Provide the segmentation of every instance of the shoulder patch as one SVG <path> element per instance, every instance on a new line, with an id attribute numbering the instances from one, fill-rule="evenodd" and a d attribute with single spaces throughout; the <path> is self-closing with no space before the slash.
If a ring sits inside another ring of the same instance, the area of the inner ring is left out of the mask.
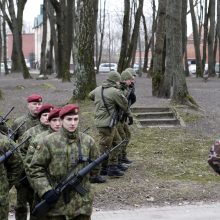
<path id="1" fill-rule="evenodd" d="M 40 145 L 37 145 L 36 149 L 38 150 L 42 147 Z"/>

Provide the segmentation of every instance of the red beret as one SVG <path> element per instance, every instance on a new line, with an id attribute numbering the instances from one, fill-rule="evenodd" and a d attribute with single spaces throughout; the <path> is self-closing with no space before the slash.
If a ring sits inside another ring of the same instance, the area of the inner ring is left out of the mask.
<path id="1" fill-rule="evenodd" d="M 42 96 L 41 96 L 37 94 L 33 94 L 27 97 L 27 101 L 28 103 L 31 102 L 42 102 Z"/>
<path id="2" fill-rule="evenodd" d="M 73 104 L 69 104 L 65 106 L 61 109 L 61 110 L 59 114 L 60 118 L 64 118 L 64 116 L 68 114 L 68 115 L 71 114 L 77 115 L 79 111 L 79 107 L 77 105 Z"/>
<path id="3" fill-rule="evenodd" d="M 61 109 L 62 108 L 57 108 L 57 107 L 53 109 L 52 109 L 49 114 L 48 117 L 48 121 L 50 121 L 54 118 L 58 118 L 59 117 L 59 113 Z"/>
<path id="4" fill-rule="evenodd" d="M 39 109 L 37 114 L 39 118 L 40 118 L 42 114 L 46 112 L 50 112 L 54 107 L 53 105 L 49 104 L 43 104 Z"/>

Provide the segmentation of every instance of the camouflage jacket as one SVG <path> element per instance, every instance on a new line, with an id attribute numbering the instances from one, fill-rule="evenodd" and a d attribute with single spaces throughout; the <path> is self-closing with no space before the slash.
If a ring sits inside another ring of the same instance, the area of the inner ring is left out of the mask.
<path id="1" fill-rule="evenodd" d="M 127 114 L 129 115 L 131 114 L 129 109 L 128 108 L 128 102 L 126 98 L 121 91 L 117 88 L 116 89 L 116 84 L 106 81 L 100 86 L 95 89 L 89 93 L 89 97 L 95 102 L 95 125 L 98 127 L 108 127 L 109 125 L 114 112 L 121 109 L 123 111 Z M 103 92 L 104 100 L 105 98 L 106 107 L 105 105 L 102 96 L 102 87 L 104 88 Z"/>
<path id="2" fill-rule="evenodd" d="M 14 135 L 14 139 L 15 141 L 19 139 L 28 129 L 37 125 L 40 123 L 38 118 L 37 117 L 33 117 L 29 112 L 28 114 L 20 117 L 15 120 L 12 126 L 12 129 L 13 131 L 25 121 L 25 122 L 18 130 L 15 136 Z"/>
<path id="3" fill-rule="evenodd" d="M 23 141 L 30 136 L 32 137 L 27 141 L 20 147 L 20 151 L 23 161 L 25 161 L 26 155 L 27 152 L 31 142 L 36 136 L 44 131 L 48 130 L 49 128 L 49 126 L 44 125 L 40 123 L 41 124 L 35 125 L 37 126 L 32 127 L 25 132 L 22 136 L 23 137 L 19 138 L 19 142 L 22 142 Z"/>
<path id="4" fill-rule="evenodd" d="M 31 162 L 32 159 L 37 146 L 43 141 L 45 137 L 53 132 L 54 132 L 50 127 L 49 129 L 40 133 L 36 135 L 30 143 L 30 144 L 26 153 L 26 154 L 25 158 L 23 162 L 24 162 L 25 171 L 28 177 L 29 173 L 29 169 Z"/>
<path id="5" fill-rule="evenodd" d="M 20 174 L 22 170 L 22 162 L 20 157 L 16 151 L 12 154 L 12 156 L 8 158 L 5 162 L 0 164 L 0 175 L 1 179 L 0 190 L 0 198 L 2 194 L 3 193 L 8 192 L 11 187 L 18 181 Z M 5 136 L 1 134 L 0 135 L 0 155 L 4 154 L 5 153 L 16 145 L 13 141 L 9 139 Z M 1 198 L 0 200 L 1 202 Z"/>
<path id="6" fill-rule="evenodd" d="M 38 194 L 41 197 L 49 190 L 53 188 L 70 173 L 73 175 L 75 174 L 89 163 L 87 162 L 78 163 L 79 155 L 78 144 L 80 144 L 82 155 L 92 160 L 96 159 L 100 155 L 94 141 L 89 135 L 76 131 L 72 134 L 63 128 L 58 132 L 55 132 L 45 137 L 42 143 L 40 143 L 37 147 L 31 162 L 29 176 L 34 187 L 34 189 Z M 49 211 L 48 216 L 57 215 L 63 215 L 67 218 L 72 218 L 77 215 L 82 214 L 91 215 L 92 209 L 93 194 L 91 190 L 89 179 L 89 175 L 85 176 L 80 184 L 88 190 L 88 193 L 83 197 L 78 193 L 73 190 L 69 192 L 70 202 L 65 204 L 63 196 L 60 197 L 58 201 L 53 208 Z M 99 167 L 98 169 L 93 171 L 90 175 L 97 175 Z"/>

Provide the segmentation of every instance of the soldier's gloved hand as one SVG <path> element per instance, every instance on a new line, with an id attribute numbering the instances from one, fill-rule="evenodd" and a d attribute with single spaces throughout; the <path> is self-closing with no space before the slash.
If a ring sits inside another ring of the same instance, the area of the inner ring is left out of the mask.
<path id="1" fill-rule="evenodd" d="M 57 202 L 59 198 L 59 196 L 57 192 L 55 192 L 57 191 L 53 189 L 48 191 L 42 196 L 43 201 L 44 200 L 47 200 L 45 201 L 49 204 L 53 204 Z"/>
<path id="2" fill-rule="evenodd" d="M 133 123 L 133 117 L 129 116 L 131 117 L 128 117 L 128 125 L 132 125 Z"/>

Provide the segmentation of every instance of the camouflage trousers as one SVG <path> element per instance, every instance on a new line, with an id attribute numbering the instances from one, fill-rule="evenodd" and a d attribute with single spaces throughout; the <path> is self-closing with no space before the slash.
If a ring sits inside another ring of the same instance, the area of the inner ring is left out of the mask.
<path id="1" fill-rule="evenodd" d="M 116 127 L 111 128 L 105 127 L 101 128 L 98 128 L 99 136 L 99 145 L 100 153 L 102 154 L 107 151 L 106 150 L 110 149 L 120 143 L 122 140 L 118 132 Z M 110 165 L 117 165 L 118 163 L 118 155 L 120 151 L 119 148 L 111 152 L 107 161 L 103 162 L 102 166 L 105 167 L 109 166 Z"/>
<path id="2" fill-rule="evenodd" d="M 21 184 L 20 184 L 16 186 L 17 194 L 17 203 L 15 209 L 15 219 L 18 220 L 27 220 L 27 214 L 28 212 L 27 207 L 27 203 L 29 204 L 30 208 L 31 209 L 32 209 L 34 194 L 34 193 L 33 189 L 29 186 L 25 186 Z M 31 215 L 30 220 L 34 220 L 38 219 L 32 216 Z"/>
<path id="3" fill-rule="evenodd" d="M 8 189 L 5 191 L 0 190 L 0 219 L 3 220 L 8 220 L 9 204 L 9 200 L 8 195 L 9 197 L 8 193 Z M 0 186 L 0 187 L 2 190 L 2 186 Z"/>
<path id="4" fill-rule="evenodd" d="M 120 136 L 123 141 L 125 139 L 129 141 L 123 145 L 122 145 L 120 153 L 120 157 L 128 155 L 127 154 L 127 147 L 129 142 L 131 138 L 131 132 L 130 132 L 128 124 L 124 122 L 119 122 L 117 125 L 117 129 Z"/>
<path id="5" fill-rule="evenodd" d="M 91 216 L 83 215 L 78 215 L 78 216 L 71 218 L 63 216 L 48 216 L 40 219 L 43 220 L 91 220 Z"/>

